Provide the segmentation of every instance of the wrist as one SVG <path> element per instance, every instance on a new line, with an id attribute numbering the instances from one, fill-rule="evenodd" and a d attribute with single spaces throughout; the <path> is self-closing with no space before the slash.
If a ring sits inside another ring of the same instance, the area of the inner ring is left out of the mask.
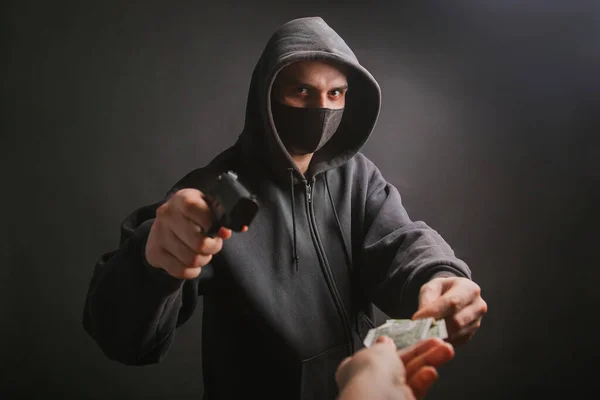
<path id="1" fill-rule="evenodd" d="M 450 278 L 458 276 L 452 273 L 453 272 L 445 271 L 441 271 L 432 275 L 430 279 L 431 280 L 438 278 Z"/>

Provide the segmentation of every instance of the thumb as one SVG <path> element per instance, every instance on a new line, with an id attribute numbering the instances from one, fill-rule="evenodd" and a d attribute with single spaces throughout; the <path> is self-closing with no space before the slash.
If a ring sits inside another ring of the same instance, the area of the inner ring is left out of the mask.
<path id="1" fill-rule="evenodd" d="M 383 335 L 381 336 L 380 336 L 376 339 L 376 343 L 383 344 L 393 344 L 395 347 L 395 343 L 390 337 Z"/>

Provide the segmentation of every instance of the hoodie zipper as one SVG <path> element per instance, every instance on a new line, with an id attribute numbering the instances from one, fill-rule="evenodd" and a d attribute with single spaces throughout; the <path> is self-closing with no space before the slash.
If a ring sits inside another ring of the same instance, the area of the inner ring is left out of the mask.
<path id="1" fill-rule="evenodd" d="M 327 282 L 331 292 L 339 314 L 343 322 L 345 328 L 345 332 L 349 341 L 351 348 L 351 354 L 354 353 L 354 345 L 352 337 L 352 329 L 350 324 L 348 315 L 334 280 L 333 275 L 326 259 L 324 250 L 316 226 L 316 216 L 315 218 L 312 202 L 312 192 L 313 186 L 305 180 L 305 185 L 308 211 L 309 221 L 309 225 L 315 242 L 318 255 L 326 277 Z M 314 185 L 314 177 L 312 182 Z"/>

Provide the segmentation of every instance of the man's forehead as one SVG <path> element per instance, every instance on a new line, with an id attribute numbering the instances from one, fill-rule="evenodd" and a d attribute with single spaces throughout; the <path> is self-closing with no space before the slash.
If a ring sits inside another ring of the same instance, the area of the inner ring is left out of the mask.
<path id="1" fill-rule="evenodd" d="M 307 60 L 305 61 L 298 61 L 284 68 L 278 75 L 278 80 L 290 83 L 319 80 L 324 80 L 336 84 L 347 84 L 346 74 L 344 72 L 344 68 L 338 64 L 331 62 Z"/>

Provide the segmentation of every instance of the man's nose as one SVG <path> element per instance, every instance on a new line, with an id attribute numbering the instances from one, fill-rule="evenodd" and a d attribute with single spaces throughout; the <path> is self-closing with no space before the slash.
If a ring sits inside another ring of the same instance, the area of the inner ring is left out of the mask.
<path id="1" fill-rule="evenodd" d="M 316 96 L 315 97 L 312 105 L 311 106 L 315 108 L 328 108 L 329 106 L 329 100 L 327 92 L 323 92 L 325 93 L 320 93 Z"/>

